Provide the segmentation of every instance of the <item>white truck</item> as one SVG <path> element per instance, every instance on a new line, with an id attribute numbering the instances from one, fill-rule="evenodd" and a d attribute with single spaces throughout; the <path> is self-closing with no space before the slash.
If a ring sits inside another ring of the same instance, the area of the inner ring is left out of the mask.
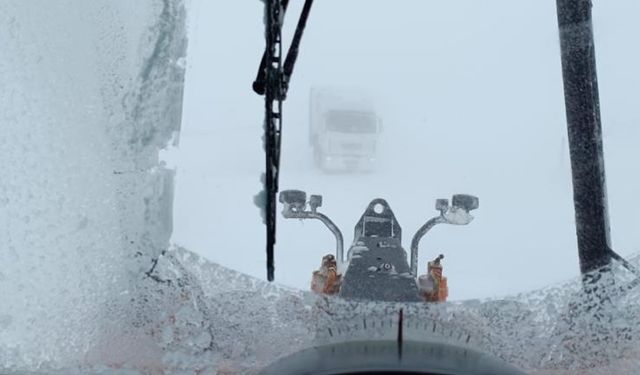
<path id="1" fill-rule="evenodd" d="M 370 171 L 374 169 L 378 136 L 381 131 L 381 120 L 376 114 L 372 100 L 363 92 L 351 89 L 312 88 L 310 94 L 309 143 L 312 148 L 315 166 L 324 171 Z"/>

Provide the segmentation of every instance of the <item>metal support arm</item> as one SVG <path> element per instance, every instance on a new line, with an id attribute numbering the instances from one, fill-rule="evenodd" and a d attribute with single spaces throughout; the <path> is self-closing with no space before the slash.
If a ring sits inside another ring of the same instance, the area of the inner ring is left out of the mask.
<path id="1" fill-rule="evenodd" d="M 317 219 L 326 225 L 328 229 L 332 232 L 336 239 L 336 258 L 338 262 L 343 263 L 344 259 L 343 255 L 344 253 L 343 236 L 337 225 L 330 220 L 326 215 L 317 212 L 309 211 L 302 211 L 294 210 L 292 206 L 285 203 L 284 208 L 282 213 L 285 218 L 312 219 Z"/>
<path id="2" fill-rule="evenodd" d="M 446 219 L 441 215 L 429 220 L 417 231 L 412 240 L 411 245 L 411 250 L 410 269 L 412 276 L 417 276 L 418 256 L 418 251 L 419 243 L 423 236 L 437 224 L 446 223 Z"/>
<path id="3" fill-rule="evenodd" d="M 436 225 L 444 223 L 455 225 L 467 225 L 473 220 L 473 216 L 468 212 L 479 208 L 479 201 L 477 197 L 469 195 L 459 194 L 453 196 L 451 207 L 447 199 L 440 199 L 436 200 L 436 209 L 440 211 L 440 215 L 429 220 L 417 231 L 412 240 L 411 245 L 410 271 L 413 276 L 417 278 L 418 256 L 419 242 L 426 233 Z"/>

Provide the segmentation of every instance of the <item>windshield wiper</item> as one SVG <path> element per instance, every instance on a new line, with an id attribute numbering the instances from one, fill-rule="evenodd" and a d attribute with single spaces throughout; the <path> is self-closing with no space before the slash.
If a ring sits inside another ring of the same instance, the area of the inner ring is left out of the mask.
<path id="1" fill-rule="evenodd" d="M 265 219 L 267 230 L 266 250 L 267 254 L 267 279 L 272 282 L 274 278 L 274 249 L 276 237 L 276 197 L 278 190 L 282 126 L 282 103 L 286 97 L 288 86 L 299 51 L 299 46 L 312 4 L 314 0 L 306 0 L 303 7 L 290 48 L 282 65 L 282 24 L 289 0 L 264 0 L 265 8 L 266 46 L 255 81 L 253 83 L 253 90 L 260 95 L 265 95 L 265 109 L 264 140 L 265 155 L 264 200 Z"/>

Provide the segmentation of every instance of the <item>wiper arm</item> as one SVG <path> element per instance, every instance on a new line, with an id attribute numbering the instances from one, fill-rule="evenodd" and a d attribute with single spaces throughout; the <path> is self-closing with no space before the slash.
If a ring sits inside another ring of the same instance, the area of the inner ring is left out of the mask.
<path id="1" fill-rule="evenodd" d="M 288 83 L 293 72 L 294 66 L 298 56 L 300 43 L 313 2 L 313 0 L 306 0 L 303 7 L 292 41 L 283 66 L 283 73 L 284 90 L 283 94 L 285 95 L 288 90 Z M 252 87 L 255 92 L 260 95 L 265 95 L 266 91 L 266 75 L 267 51 L 265 50 L 262 57 L 256 78 L 253 83 Z M 289 0 L 281 0 L 282 8 L 282 18 L 284 18 L 288 6 Z"/>

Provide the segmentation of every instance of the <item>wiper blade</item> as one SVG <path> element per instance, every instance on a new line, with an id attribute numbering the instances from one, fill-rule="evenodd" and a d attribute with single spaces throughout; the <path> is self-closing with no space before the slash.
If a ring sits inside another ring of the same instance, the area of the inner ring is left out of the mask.
<path id="1" fill-rule="evenodd" d="M 291 46 L 283 66 L 282 61 L 282 24 L 289 0 L 265 0 L 265 6 L 266 46 L 255 81 L 253 83 L 253 90 L 257 93 L 265 96 L 265 122 L 264 126 L 265 170 L 264 186 L 265 200 L 265 218 L 267 229 L 266 249 L 267 257 L 267 279 L 272 282 L 274 278 L 274 249 L 276 238 L 276 198 L 278 191 L 282 126 L 282 103 L 286 96 L 288 85 L 298 54 L 299 46 L 313 0 L 306 0 L 297 26 Z"/>

